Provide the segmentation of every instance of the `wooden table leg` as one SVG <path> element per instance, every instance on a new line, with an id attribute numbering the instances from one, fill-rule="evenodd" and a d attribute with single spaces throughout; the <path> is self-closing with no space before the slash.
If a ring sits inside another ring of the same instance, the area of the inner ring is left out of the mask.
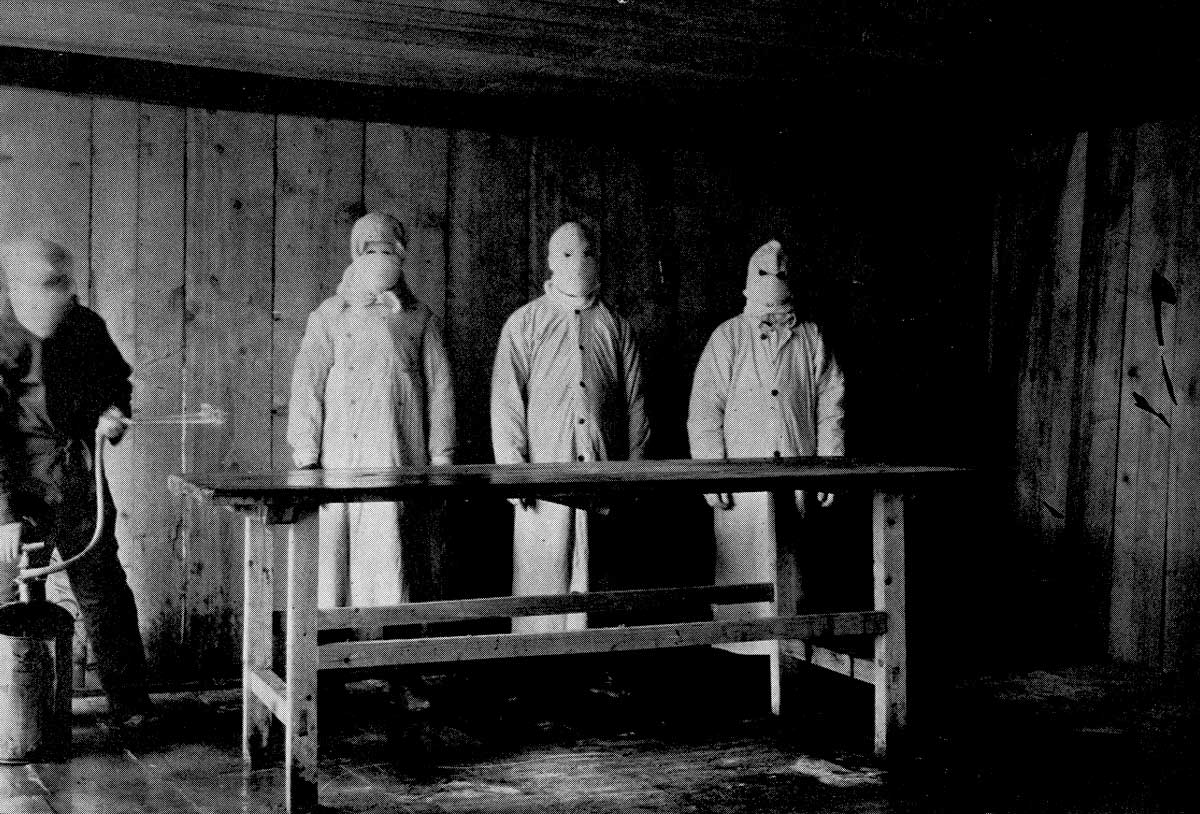
<path id="1" fill-rule="evenodd" d="M 242 722 L 243 732 L 243 764 L 250 769 L 261 767 L 268 746 L 270 729 L 274 715 L 253 693 L 251 675 L 257 670 L 269 670 L 272 666 L 273 561 L 272 544 L 272 531 L 261 515 L 246 515 L 244 522 L 245 556 L 244 579 L 243 663 L 242 678 L 243 700 Z"/>
<path id="2" fill-rule="evenodd" d="M 768 562 L 768 570 L 774 582 L 776 596 L 769 612 L 775 616 L 792 616 L 798 613 L 801 585 L 797 562 L 798 535 L 803 533 L 804 527 L 795 523 L 794 519 L 782 529 L 775 520 L 771 520 L 776 531 L 773 543 L 764 554 Z M 783 688 L 796 673 L 798 662 L 793 654 L 805 644 L 799 641 L 769 641 L 770 691 L 771 713 L 779 716 L 791 702 L 783 700 Z M 793 500 L 793 492 L 775 494 L 774 501 Z"/>
<path id="3" fill-rule="evenodd" d="M 316 811 L 318 794 L 318 729 L 317 722 L 318 651 L 317 640 L 317 573 L 318 511 L 313 507 L 299 511 L 288 532 L 288 600 L 286 634 L 287 673 L 285 762 L 287 811 L 292 812 Z"/>
<path id="4" fill-rule="evenodd" d="M 882 758 L 893 747 L 905 724 L 907 699 L 907 681 L 905 620 L 904 495 L 876 492 L 873 501 L 873 544 L 874 610 L 887 612 L 887 633 L 875 639 L 875 720 L 874 729 L 875 753 Z"/>

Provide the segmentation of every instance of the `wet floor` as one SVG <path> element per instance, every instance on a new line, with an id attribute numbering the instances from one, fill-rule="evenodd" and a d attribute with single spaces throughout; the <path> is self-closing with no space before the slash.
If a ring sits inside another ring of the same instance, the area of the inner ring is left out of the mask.
<path id="1" fill-rule="evenodd" d="M 945 811 L 1142 812 L 1188 811 L 1200 764 L 1200 697 L 1193 686 L 1116 668 L 1080 668 L 975 678 L 913 703 L 925 723 L 914 735 L 907 760 L 883 766 L 864 756 L 870 746 L 869 688 L 802 675 L 791 688 L 792 712 L 781 721 L 765 716 L 764 667 L 727 654 L 670 654 L 661 659 L 585 659 L 548 666 L 495 665 L 456 673 L 398 677 L 394 689 L 382 681 L 357 682 L 340 693 L 328 687 L 322 701 L 321 801 L 329 812 L 714 812 L 832 812 L 886 814 Z M 143 737 L 123 737 L 97 727 L 98 702 L 76 700 L 73 758 L 68 763 L 0 767 L 0 814 L 251 813 L 282 811 L 282 776 L 277 763 L 247 775 L 242 772 L 239 747 L 240 695 L 234 690 L 156 695 L 161 724 Z"/>

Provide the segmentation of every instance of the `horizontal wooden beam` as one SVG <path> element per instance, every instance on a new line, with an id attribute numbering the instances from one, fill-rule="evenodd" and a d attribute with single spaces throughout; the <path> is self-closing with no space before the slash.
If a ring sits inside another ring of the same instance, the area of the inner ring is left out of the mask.
<path id="1" fill-rule="evenodd" d="M 787 655 L 810 664 L 868 684 L 874 684 L 876 669 L 873 660 L 858 657 L 809 642 L 784 642 L 781 649 Z"/>
<path id="2" fill-rule="evenodd" d="M 258 670 L 250 673 L 250 690 L 272 713 L 281 722 L 285 721 L 286 708 L 287 688 L 283 680 L 273 670 Z"/>
<path id="3" fill-rule="evenodd" d="M 749 583 L 736 585 L 646 589 L 550 595 L 516 596 L 436 601 L 380 607 L 335 608 L 318 611 L 318 625 L 321 630 L 409 625 L 472 619 L 530 616 L 584 612 L 616 612 L 658 609 L 702 602 L 721 605 L 771 601 L 775 597 L 772 583 Z"/>
<path id="4" fill-rule="evenodd" d="M 788 22 L 787 14 L 751 12 L 647 14 L 610 3 L 604 8 L 555 7 L 547 4 L 409 3 L 318 0 L 240 0 L 224 3 L 174 4 L 160 0 L 61 0 L 51 3 L 9 3 L 0 17 L 0 45 L 243 71 L 267 75 L 482 94 L 543 92 L 551 88 L 567 94 L 583 86 L 614 89 L 731 87 L 794 83 L 827 65 L 832 50 L 866 62 L 861 44 L 849 51 L 822 38 L 820 44 L 806 44 L 803 35 L 811 26 Z M 894 54 L 880 51 L 869 59 L 896 62 Z"/>
<path id="5" fill-rule="evenodd" d="M 880 635 L 886 631 L 886 613 L 869 611 L 785 617 L 591 629 L 558 633 L 480 635 L 358 642 L 333 643 L 319 646 L 319 669 L 347 669 L 575 654 L 617 652 L 782 639 L 804 639 L 829 636 Z"/>

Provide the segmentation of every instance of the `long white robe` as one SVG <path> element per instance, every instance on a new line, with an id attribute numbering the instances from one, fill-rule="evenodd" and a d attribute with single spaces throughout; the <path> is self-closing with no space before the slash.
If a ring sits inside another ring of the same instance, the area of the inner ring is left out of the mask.
<path id="1" fill-rule="evenodd" d="M 649 434 L 643 400 L 639 351 L 629 323 L 599 302 L 581 308 L 562 295 L 548 293 L 512 313 L 502 331 L 493 370 L 491 405 L 492 438 L 496 463 L 632 460 L 642 459 Z M 539 500 L 532 509 L 514 509 L 513 595 L 553 594 L 588 590 L 588 512 Z M 513 632 L 558 631 L 586 627 L 585 614 L 514 618 Z"/>
<path id="2" fill-rule="evenodd" d="M 294 368 L 287 435 L 297 467 L 318 463 L 324 468 L 356 468 L 418 466 L 450 461 L 455 443 L 454 395 L 447 357 L 437 322 L 428 308 L 417 301 L 394 313 L 386 304 L 352 305 L 339 295 L 327 299 L 311 314 Z M 323 505 L 320 516 L 318 599 L 319 607 L 392 605 L 408 600 L 408 588 L 402 557 L 405 537 L 414 538 L 420 514 L 404 504 L 377 502 Z"/>
<path id="3" fill-rule="evenodd" d="M 843 413 L 844 380 L 834 357 L 828 352 L 817 326 L 802 321 L 780 332 L 763 325 L 759 317 L 743 313 L 719 326 L 708 342 L 696 369 L 690 401 L 688 427 L 692 458 L 705 459 L 807 456 L 836 456 L 844 454 Z M 717 584 L 776 581 L 777 513 L 796 511 L 789 496 L 787 505 L 777 505 L 774 493 L 734 493 L 732 509 L 713 509 Z M 717 618 L 729 619 L 769 615 L 773 611 L 761 604 L 717 607 Z M 728 649 L 744 652 L 759 652 L 756 646 L 735 646 Z"/>

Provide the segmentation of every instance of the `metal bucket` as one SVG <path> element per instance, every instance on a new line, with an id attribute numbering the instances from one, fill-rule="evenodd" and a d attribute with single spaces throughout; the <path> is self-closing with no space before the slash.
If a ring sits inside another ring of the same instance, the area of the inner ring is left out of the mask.
<path id="1" fill-rule="evenodd" d="M 68 758 L 71 744 L 72 642 L 74 619 L 67 610 L 45 601 L 13 602 L 0 607 L 0 763 L 58 762 Z"/>

